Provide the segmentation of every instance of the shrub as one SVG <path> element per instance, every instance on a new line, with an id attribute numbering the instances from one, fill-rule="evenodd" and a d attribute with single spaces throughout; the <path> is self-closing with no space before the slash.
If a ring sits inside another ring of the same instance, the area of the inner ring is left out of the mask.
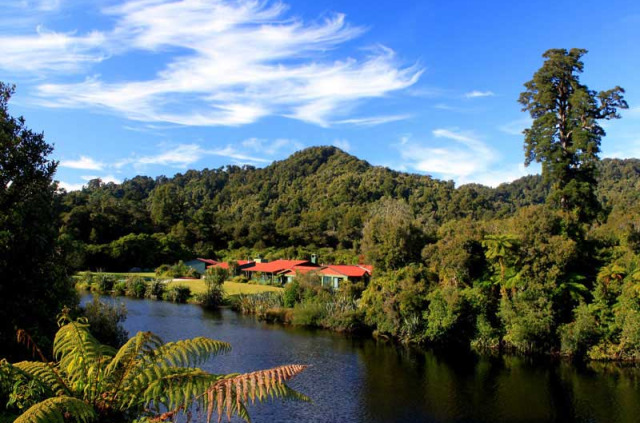
<path id="1" fill-rule="evenodd" d="M 159 279 L 155 279 L 147 283 L 145 294 L 145 298 L 157 300 L 162 300 L 165 288 L 165 282 Z"/>
<path id="2" fill-rule="evenodd" d="M 300 303 L 295 305 L 293 312 L 292 322 L 294 325 L 318 327 L 322 327 L 321 321 L 327 316 L 327 310 L 323 304 L 314 302 L 307 302 L 305 303 Z"/>
<path id="3" fill-rule="evenodd" d="M 114 285 L 112 293 L 115 296 L 121 296 L 125 295 L 127 287 L 127 282 L 124 280 L 120 280 L 122 281 L 119 281 L 115 284 Z"/>
<path id="4" fill-rule="evenodd" d="M 126 285 L 125 294 L 128 296 L 138 298 L 144 298 L 147 289 L 145 280 L 141 277 L 137 276 L 133 276 L 126 279 Z"/>
<path id="5" fill-rule="evenodd" d="M 238 275 L 240 276 L 236 276 L 230 280 L 232 281 L 230 282 L 239 283 L 246 283 L 249 281 L 247 277 L 243 275 Z"/>
<path id="6" fill-rule="evenodd" d="M 286 285 L 284 289 L 284 306 L 289 308 L 294 307 L 295 304 L 300 301 L 301 297 L 301 291 L 300 284 L 296 279 Z"/>
<path id="7" fill-rule="evenodd" d="M 224 292 L 223 285 L 229 273 L 224 269 L 216 267 L 207 270 L 205 274 L 205 279 L 206 291 L 203 295 L 199 296 L 199 302 L 205 307 L 210 308 L 217 307 L 223 303 L 224 297 Z"/>
<path id="8" fill-rule="evenodd" d="M 127 311 L 124 303 L 112 304 L 101 301 L 98 296 L 94 296 L 92 301 L 84 306 L 83 313 L 91 326 L 93 335 L 102 343 L 117 348 L 123 345 L 128 339 L 128 332 L 122 327 L 121 323 L 126 319 Z"/>
<path id="9" fill-rule="evenodd" d="M 191 295 L 191 291 L 189 287 L 184 285 L 171 285 L 165 292 L 163 298 L 168 301 L 176 303 L 186 303 Z"/>
<path id="10" fill-rule="evenodd" d="M 590 306 L 582 302 L 574 311 L 575 318 L 573 322 L 564 325 L 559 328 L 561 343 L 561 350 L 563 354 L 571 356 L 583 357 L 591 347 L 597 343 L 599 335 L 598 324 Z"/>
<path id="11" fill-rule="evenodd" d="M 102 295 L 107 294 L 111 292 L 116 281 L 115 277 L 113 275 L 109 275 L 100 273 L 93 276 L 91 286 L 93 291 L 97 293 Z"/>

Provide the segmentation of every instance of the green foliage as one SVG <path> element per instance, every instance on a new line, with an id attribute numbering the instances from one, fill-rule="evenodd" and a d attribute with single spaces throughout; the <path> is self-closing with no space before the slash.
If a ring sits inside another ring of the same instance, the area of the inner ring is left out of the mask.
<path id="1" fill-rule="evenodd" d="M 53 318 L 64 305 L 73 306 L 77 303 L 77 295 L 67 271 L 69 249 L 68 240 L 59 240 L 59 222 L 55 206 L 61 198 L 53 179 L 58 163 L 50 158 L 52 147 L 44 140 L 44 135 L 28 129 L 23 117 L 15 118 L 9 114 L 8 103 L 14 91 L 13 87 L 0 82 L 0 355 L 11 357 L 21 356 L 24 352 L 15 344 L 15 328 L 19 325 L 29 330 L 38 341 L 46 344 L 55 332 Z"/>
<path id="2" fill-rule="evenodd" d="M 147 283 L 143 277 L 137 276 L 131 276 L 126 279 L 125 295 L 136 298 L 144 298 L 147 291 Z"/>
<path id="3" fill-rule="evenodd" d="M 559 328 L 561 339 L 561 349 L 562 353 L 570 356 L 583 357 L 591 347 L 597 343 L 599 339 L 600 333 L 598 326 L 598 322 L 594 312 L 593 307 L 582 302 L 574 311 L 575 315 L 575 319 L 570 323 L 566 324 Z"/>
<path id="4" fill-rule="evenodd" d="M 287 284 L 284 289 L 284 306 L 289 308 L 294 307 L 295 304 L 301 301 L 302 297 L 301 289 L 300 284 L 296 278 L 292 282 Z"/>
<path id="5" fill-rule="evenodd" d="M 544 291 L 543 287 L 537 284 L 531 283 L 526 288 L 519 291 L 511 298 L 503 298 L 500 305 L 500 313 L 505 329 L 505 334 L 503 339 L 507 346 L 516 350 L 528 353 L 549 351 L 554 344 L 555 323 L 549 294 Z"/>
<path id="6" fill-rule="evenodd" d="M 412 265 L 394 272 L 379 272 L 375 274 L 367 288 L 363 293 L 360 305 L 364 311 L 365 323 L 375 328 L 380 333 L 400 338 L 406 341 L 421 341 L 424 333 L 424 322 L 421 316 L 427 305 L 427 296 L 430 278 L 427 270 L 422 266 Z"/>
<path id="7" fill-rule="evenodd" d="M 580 221 L 588 221 L 594 218 L 599 210 L 599 205 L 595 193 L 596 182 L 595 175 L 601 139 L 606 133 L 597 121 L 621 118 L 617 110 L 629 108 L 623 97 L 624 90 L 619 87 L 597 93 L 581 83 L 578 76 L 583 70 L 584 66 L 581 57 L 588 51 L 575 48 L 569 51 L 562 49 L 550 49 L 543 54 L 545 61 L 543 65 L 525 85 L 526 90 L 520 96 L 519 102 L 523 105 L 523 110 L 529 112 L 533 121 L 531 128 L 525 130 L 525 165 L 535 161 L 542 163 L 542 175 L 546 183 L 550 183 L 552 188 L 549 201 L 562 209 L 576 214 Z"/>
<path id="8" fill-rule="evenodd" d="M 382 270 L 389 269 L 396 269 L 410 263 L 418 260 L 421 248 L 422 235 L 420 230 L 414 222 L 415 218 L 411 208 L 406 202 L 385 198 L 373 208 L 370 219 L 365 224 L 363 230 L 362 249 L 367 261 Z"/>
<path id="9" fill-rule="evenodd" d="M 449 285 L 444 287 L 439 286 L 432 290 L 427 297 L 429 304 L 427 311 L 425 313 L 425 319 L 427 323 L 425 335 L 428 340 L 435 344 L 449 344 L 456 343 L 468 345 L 473 337 L 475 329 L 476 317 L 469 302 L 466 297 L 466 291 L 460 290 L 453 286 Z"/>
<path id="10" fill-rule="evenodd" d="M 221 306 L 224 300 L 224 290 L 223 285 L 229 274 L 227 270 L 218 267 L 207 269 L 205 276 L 206 291 L 201 298 L 200 302 L 204 307 L 211 308 Z"/>
<path id="11" fill-rule="evenodd" d="M 157 277 L 174 279 L 172 278 L 199 278 L 200 276 L 196 270 L 188 266 L 181 260 L 176 263 L 177 264 L 171 265 L 164 264 L 158 267 L 155 271 Z"/>
<path id="12" fill-rule="evenodd" d="M 102 301 L 98 296 L 94 296 L 92 302 L 86 304 L 83 309 L 83 313 L 89 324 L 95 337 L 102 343 L 113 347 L 118 348 L 126 342 L 128 335 L 127 331 L 122 327 L 121 323 L 125 321 L 127 313 L 124 303 L 110 303 Z"/>
<path id="13" fill-rule="evenodd" d="M 306 366 L 292 365 L 244 374 L 211 374 L 195 367 L 212 357 L 230 350 L 230 344 L 203 337 L 166 343 L 150 332 L 140 332 L 117 350 L 101 344 L 90 334 L 88 324 L 83 320 L 69 321 L 65 313 L 61 319 L 62 325 L 55 337 L 53 354 L 56 362 L 22 362 L 12 365 L 4 361 L 0 362 L 0 386 L 4 388 L 8 384 L 15 387 L 13 393 L 23 395 L 11 405 L 21 404 L 25 408 L 15 422 L 51 422 L 130 421 L 136 418 L 158 419 L 175 418 L 182 412 L 188 413 L 193 404 L 206 411 L 208 421 L 215 412 L 221 420 L 223 413 L 229 417 L 236 415 L 248 421 L 249 417 L 245 407 L 249 399 L 262 401 L 269 397 L 308 400 L 305 396 L 289 389 L 284 382 L 304 370 Z M 37 393 L 37 403 L 25 395 L 24 380 L 44 388 Z M 168 410 L 161 414 L 160 409 Z"/>
<path id="14" fill-rule="evenodd" d="M 191 296 L 191 291 L 188 286 L 177 284 L 179 285 L 173 285 L 168 288 L 165 292 L 163 297 L 165 301 L 170 301 L 176 303 L 186 303 Z"/>

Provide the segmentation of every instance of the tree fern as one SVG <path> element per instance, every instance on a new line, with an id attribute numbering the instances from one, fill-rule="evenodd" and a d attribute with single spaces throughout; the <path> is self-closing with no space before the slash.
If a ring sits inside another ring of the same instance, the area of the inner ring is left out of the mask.
<path id="1" fill-rule="evenodd" d="M 144 414 L 161 420 L 171 418 L 181 412 L 190 414 L 195 403 L 207 410 L 208 420 L 216 410 L 219 421 L 225 413 L 229 417 L 236 415 L 248 421 L 249 417 L 245 406 L 248 401 L 263 401 L 268 398 L 308 400 L 305 396 L 290 389 L 284 383 L 305 369 L 303 365 L 290 365 L 244 374 L 215 375 L 194 367 L 216 355 L 230 351 L 231 347 L 228 343 L 203 337 L 167 343 L 151 332 L 139 332 L 117 351 L 98 342 L 91 334 L 86 320 L 71 321 L 63 315 L 62 324 L 55 338 L 53 352 L 57 362 L 19 362 L 11 368 L 46 387 L 50 397 L 32 406 L 20 416 L 17 422 L 63 422 L 67 421 L 88 422 L 97 418 L 123 420 Z M 46 360 L 26 333 L 22 333 L 24 342 Z M 161 414 L 160 409 L 169 410 Z"/>
<path id="2" fill-rule="evenodd" d="M 58 396 L 49 398 L 32 406 L 16 419 L 14 423 L 64 423 L 69 421 L 73 421 L 83 423 L 87 423 L 95 419 L 97 416 L 94 410 L 90 405 L 79 399 L 67 396 Z"/>

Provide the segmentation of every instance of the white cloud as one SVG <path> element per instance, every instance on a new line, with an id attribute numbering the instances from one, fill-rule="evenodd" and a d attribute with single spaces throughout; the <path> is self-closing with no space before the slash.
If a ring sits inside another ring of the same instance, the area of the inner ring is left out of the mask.
<path id="1" fill-rule="evenodd" d="M 621 113 L 624 117 L 635 118 L 640 118 L 640 107 L 634 107 L 626 110 L 622 110 Z"/>
<path id="2" fill-rule="evenodd" d="M 333 146 L 337 147 L 344 151 L 349 152 L 350 152 L 352 148 L 351 144 L 348 140 L 344 139 L 337 139 L 333 141 Z"/>
<path id="3" fill-rule="evenodd" d="M 498 127 L 501 132 L 511 135 L 518 135 L 522 136 L 524 129 L 531 127 L 532 122 L 531 118 L 524 118 L 522 119 L 514 120 Z"/>
<path id="4" fill-rule="evenodd" d="M 297 141 L 284 138 L 276 139 L 270 142 L 264 139 L 256 138 L 250 138 L 242 141 L 243 151 L 251 150 L 264 156 L 273 156 L 284 151 L 286 153 L 291 153 L 297 150 L 304 148 L 303 144 Z"/>
<path id="5" fill-rule="evenodd" d="M 351 124 L 359 126 L 374 126 L 391 122 L 403 120 L 407 119 L 411 117 L 411 115 L 388 115 L 386 116 L 375 116 L 360 118 L 353 118 L 341 120 L 334 122 L 336 124 Z"/>
<path id="6" fill-rule="evenodd" d="M 404 162 L 403 165 L 415 170 L 435 175 L 445 179 L 453 179 L 457 184 L 478 183 L 490 186 L 496 186 L 504 182 L 508 182 L 533 172 L 535 168 L 526 168 L 521 164 L 505 164 L 500 161 L 500 154 L 482 141 L 472 132 L 447 129 L 437 129 L 431 132 L 434 139 L 426 142 L 417 142 L 408 137 L 403 137 L 397 147 Z"/>
<path id="7" fill-rule="evenodd" d="M 36 73 L 49 72 L 71 72 L 78 71 L 90 64 L 100 62 L 106 58 L 106 53 L 99 48 L 105 41 L 104 35 L 98 32 L 91 32 L 86 35 L 78 36 L 72 33 L 62 33 L 49 31 L 38 25 L 36 34 L 22 35 L 0 35 L 0 44 L 3 50 L 0 56 L 0 68 L 13 73 L 32 72 Z"/>
<path id="8" fill-rule="evenodd" d="M 80 178 L 88 182 L 89 181 L 96 179 L 100 179 L 103 183 L 112 183 L 110 182 L 117 184 L 122 183 L 120 179 L 111 174 L 103 176 L 88 175 L 82 176 Z"/>
<path id="9" fill-rule="evenodd" d="M 495 96 L 495 94 L 491 91 L 484 91 L 475 90 L 466 93 L 463 95 L 467 98 L 473 98 L 488 97 Z"/>
<path id="10" fill-rule="evenodd" d="M 165 60 L 164 67 L 148 80 L 110 82 L 98 76 L 89 76 L 82 82 L 40 84 L 37 89 L 41 104 L 50 107 L 95 108 L 121 115 L 132 120 L 198 126 L 234 126 L 248 124 L 267 116 L 284 116 L 327 127 L 334 121 L 356 124 L 379 124 L 389 120 L 373 117 L 348 120 L 344 118 L 361 100 L 382 97 L 392 92 L 411 87 L 420 77 L 422 69 L 416 66 L 400 67 L 392 50 L 383 46 L 368 49 L 365 58 L 330 59 L 329 53 L 363 33 L 364 29 L 348 25 L 343 14 L 334 14 L 321 21 L 308 23 L 289 15 L 284 3 L 252 0 L 183 1 L 129 0 L 102 11 L 116 22 L 112 29 L 85 35 L 46 33 L 1 37 L 0 44 L 13 47 L 3 50 L 0 67 L 30 71 L 54 70 L 61 71 L 78 70 L 90 63 L 107 60 L 112 56 L 145 51 Z"/>
<path id="11" fill-rule="evenodd" d="M 62 167 L 77 169 L 86 170 L 102 170 L 104 167 L 104 163 L 95 160 L 89 157 L 85 156 L 81 156 L 79 160 L 64 160 L 60 161 L 59 166 Z"/>
<path id="12" fill-rule="evenodd" d="M 82 189 L 84 185 L 85 184 L 79 183 L 68 183 L 63 181 L 59 181 L 58 185 L 60 189 L 64 189 L 67 191 L 77 191 Z"/>

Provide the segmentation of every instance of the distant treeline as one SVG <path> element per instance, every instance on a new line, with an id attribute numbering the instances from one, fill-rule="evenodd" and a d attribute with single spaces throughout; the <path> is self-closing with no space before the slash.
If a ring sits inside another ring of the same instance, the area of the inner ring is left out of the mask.
<path id="1" fill-rule="evenodd" d="M 540 176 L 529 176 L 493 188 L 471 183 L 457 188 L 452 181 L 439 181 L 428 176 L 398 172 L 383 167 L 373 166 L 334 147 L 314 147 L 296 153 L 289 158 L 262 169 L 232 166 L 213 170 L 191 171 L 170 178 L 137 176 L 120 184 L 91 181 L 83 190 L 66 193 L 59 198 L 61 233 L 78 248 L 77 267 L 111 270 L 126 270 L 133 267 L 154 268 L 161 264 L 194 257 L 216 257 L 228 250 L 239 250 L 238 255 L 269 251 L 275 256 L 282 254 L 289 257 L 321 251 L 330 257 L 320 257 L 326 261 L 334 260 L 335 250 L 343 260 L 359 260 L 364 226 L 376 205 L 385 199 L 404 200 L 424 234 L 423 244 L 436 242 L 438 229 L 448 222 L 464 219 L 483 221 L 511 217 L 522 207 L 544 203 L 548 190 Z M 639 195 L 638 188 L 640 160 L 605 160 L 599 164 L 598 196 L 608 210 L 634 205 Z"/>

